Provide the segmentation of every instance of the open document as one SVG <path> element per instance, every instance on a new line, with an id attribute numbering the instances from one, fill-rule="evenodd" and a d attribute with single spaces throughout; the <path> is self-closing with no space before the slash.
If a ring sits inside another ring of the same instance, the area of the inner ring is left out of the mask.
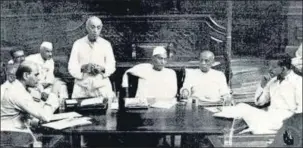
<path id="1" fill-rule="evenodd" d="M 57 130 L 61 130 L 66 128 L 75 126 L 82 125 L 92 124 L 92 122 L 91 122 L 89 117 L 83 117 L 79 118 L 73 118 L 65 119 L 61 120 L 48 123 L 44 124 L 42 124 L 42 126 L 52 128 Z"/>
<path id="2" fill-rule="evenodd" d="M 80 105 L 81 107 L 88 106 L 93 106 L 98 104 L 102 104 L 103 102 L 103 98 L 101 97 L 97 97 L 95 98 L 85 99 L 81 101 Z"/>
<path id="3" fill-rule="evenodd" d="M 67 113 L 63 113 L 55 114 L 53 115 L 51 120 L 49 121 L 52 121 L 64 119 L 70 118 L 81 117 L 82 115 L 75 112 L 65 112 Z"/>
<path id="4" fill-rule="evenodd" d="M 213 116 L 218 117 L 233 118 L 241 118 L 242 116 L 242 112 L 246 110 L 239 110 L 239 107 L 237 106 L 225 106 L 220 109 L 223 111 L 215 113 Z"/>

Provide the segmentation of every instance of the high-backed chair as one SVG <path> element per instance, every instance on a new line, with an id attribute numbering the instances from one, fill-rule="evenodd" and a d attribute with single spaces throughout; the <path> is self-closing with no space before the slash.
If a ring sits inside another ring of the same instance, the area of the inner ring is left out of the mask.
<path id="1" fill-rule="evenodd" d="M 33 147 L 34 140 L 34 136 L 33 138 L 32 134 L 26 132 L 8 131 L 1 131 L 1 147 Z"/>

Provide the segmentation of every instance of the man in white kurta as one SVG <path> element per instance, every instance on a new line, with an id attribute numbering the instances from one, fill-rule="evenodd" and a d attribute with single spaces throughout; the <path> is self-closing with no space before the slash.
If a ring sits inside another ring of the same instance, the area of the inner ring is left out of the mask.
<path id="1" fill-rule="evenodd" d="M 153 52 L 152 63 L 145 63 L 139 64 L 131 68 L 126 71 L 123 77 L 122 87 L 128 87 L 128 84 L 127 73 L 129 73 L 135 76 L 139 77 L 138 86 L 136 94 L 136 97 L 141 98 L 145 98 L 168 99 L 173 99 L 176 97 L 177 89 L 177 80 L 175 71 L 171 69 L 165 67 L 167 55 L 166 50 L 162 47 L 156 47 Z"/>
<path id="2" fill-rule="evenodd" d="M 36 87 L 38 84 L 38 77 L 39 73 L 38 66 L 31 62 L 25 62 L 21 64 L 16 73 L 17 80 L 9 87 L 4 95 L 3 99 L 1 101 L 1 131 L 17 131 L 30 132 L 28 122 L 32 116 L 39 119 L 43 121 L 48 121 L 52 118 L 53 112 L 57 109 L 59 104 L 58 100 L 55 95 L 51 94 L 50 95 L 47 101 L 36 102 L 31 95 L 27 90 L 31 87 Z M 31 71 L 30 73 L 28 70 L 29 68 Z"/>
<path id="3" fill-rule="evenodd" d="M 211 67 L 214 62 L 214 54 L 210 51 L 203 51 L 200 55 L 200 69 L 186 69 L 185 74 L 185 79 L 183 85 L 183 86 L 180 91 L 181 97 L 184 98 L 193 98 L 197 99 L 202 102 L 204 101 L 209 102 L 218 102 L 222 99 L 220 98 L 229 97 L 230 92 L 229 88 L 227 84 L 226 78 L 223 72 L 216 70 L 212 69 Z"/>
<path id="4" fill-rule="evenodd" d="M 88 32 L 88 35 L 74 42 L 71 53 L 68 65 L 68 69 L 70 74 L 75 78 L 75 82 L 72 95 L 72 98 L 91 97 L 101 96 L 109 98 L 112 98 L 114 95 L 110 81 L 109 76 L 114 73 L 115 69 L 115 60 L 111 44 L 106 40 L 100 37 L 99 36 L 102 28 L 102 24 L 101 20 L 97 17 L 90 17 L 86 23 L 86 28 Z"/>
<path id="5" fill-rule="evenodd" d="M 258 109 L 249 105 L 241 103 L 236 106 L 237 110 L 242 110 L 236 114 L 244 119 L 248 125 L 251 131 L 256 134 L 261 134 L 276 133 L 282 125 L 284 120 L 289 118 L 295 113 L 302 113 L 302 77 L 294 73 L 291 69 L 291 58 L 286 56 L 281 59 L 271 63 L 270 72 L 278 76 L 272 78 L 258 94 L 256 94 L 255 103 L 256 105 L 261 106 L 269 102 L 271 102 L 267 110 Z"/>
<path id="6" fill-rule="evenodd" d="M 56 95 L 61 98 L 60 99 L 64 98 L 68 98 L 68 95 L 67 88 L 64 82 L 60 81 L 59 79 L 55 78 L 54 73 L 55 64 L 53 59 L 52 57 L 53 47 L 52 43 L 48 42 L 43 42 L 40 47 L 40 51 L 39 53 L 30 55 L 26 57 L 25 61 L 30 61 L 36 63 L 39 67 L 39 82 L 38 91 L 41 92 L 42 96 L 47 95 L 51 92 L 56 92 Z"/>

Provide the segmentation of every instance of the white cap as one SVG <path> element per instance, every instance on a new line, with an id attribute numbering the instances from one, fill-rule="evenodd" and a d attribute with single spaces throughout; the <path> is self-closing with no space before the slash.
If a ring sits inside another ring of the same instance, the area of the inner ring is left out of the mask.
<path id="1" fill-rule="evenodd" d="M 166 54 L 166 49 L 162 46 L 158 46 L 153 49 L 153 55 L 152 53 L 153 56 L 159 54 Z"/>
<path id="2" fill-rule="evenodd" d="M 40 49 L 42 48 L 46 48 L 51 49 L 53 48 L 53 46 L 51 42 L 47 42 L 45 41 L 41 44 Z"/>

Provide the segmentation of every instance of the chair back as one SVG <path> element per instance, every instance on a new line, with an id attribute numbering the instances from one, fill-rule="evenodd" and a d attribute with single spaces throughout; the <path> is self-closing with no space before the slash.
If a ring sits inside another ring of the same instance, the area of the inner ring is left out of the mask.
<path id="1" fill-rule="evenodd" d="M 1 131 L 1 142 L 0 146 L 3 147 L 10 147 L 8 146 L 17 147 L 22 147 L 26 146 L 30 147 L 34 142 L 34 136 L 33 138 L 32 134 L 26 132 L 8 131 Z"/>

